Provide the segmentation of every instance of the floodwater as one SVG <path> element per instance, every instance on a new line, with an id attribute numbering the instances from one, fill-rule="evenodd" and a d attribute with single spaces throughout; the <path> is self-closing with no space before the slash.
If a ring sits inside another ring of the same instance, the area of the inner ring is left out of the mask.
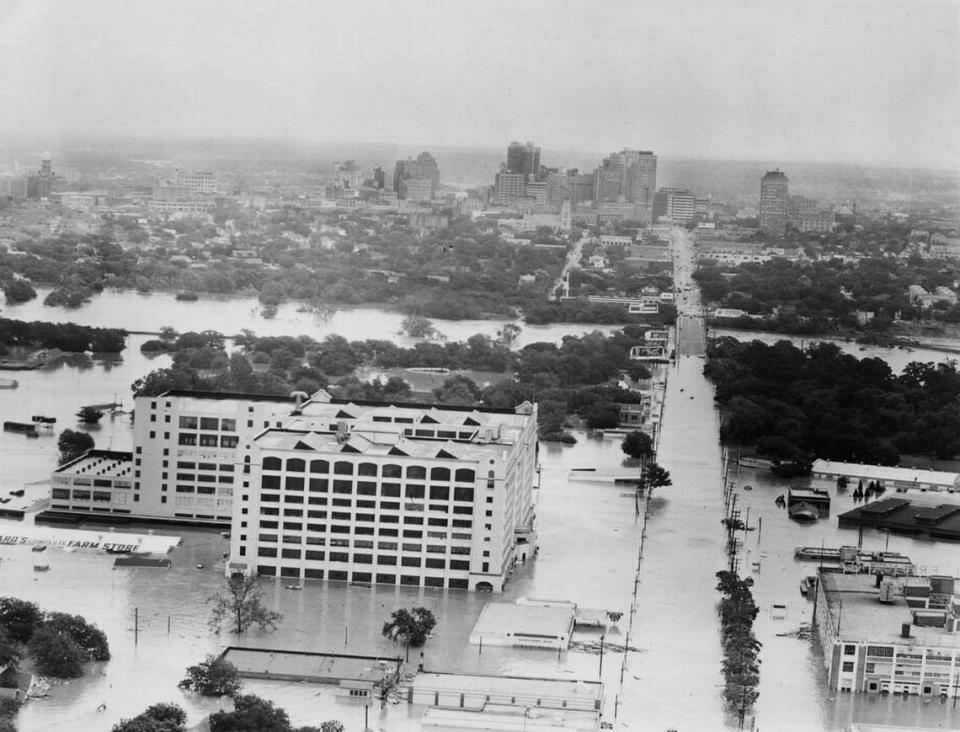
<path id="1" fill-rule="evenodd" d="M 579 432 L 576 446 L 543 445 L 538 509 L 541 553 L 516 572 L 500 600 L 510 601 L 522 596 L 572 600 L 583 606 L 624 611 L 618 627 L 607 628 L 606 642 L 624 644 L 628 631 L 636 652 L 599 655 L 470 646 L 466 639 L 488 596 L 458 592 L 311 583 L 300 592 L 287 591 L 280 580 L 262 580 L 268 602 L 286 616 L 276 633 L 250 632 L 241 639 L 208 631 L 205 598 L 223 582 L 220 558 L 227 544 L 216 532 L 177 530 L 186 542 L 172 554 L 174 569 L 113 569 L 110 555 L 50 548 L 43 556 L 51 571 L 35 574 L 29 547 L 0 546 L 0 595 L 16 595 L 50 609 L 82 614 L 106 630 L 114 657 L 110 662 L 92 665 L 85 678 L 55 687 L 50 697 L 30 702 L 18 716 L 21 731 L 80 729 L 98 732 L 158 701 L 176 701 L 188 710 L 192 724 L 219 705 L 176 689 L 185 667 L 228 644 L 372 654 L 400 652 L 379 635 L 380 626 L 396 606 L 430 606 L 440 621 L 434 637 L 425 645 L 423 663 L 429 669 L 605 680 L 605 718 L 618 729 L 715 730 L 736 725 L 723 708 L 714 573 L 724 566 L 721 457 L 711 385 L 702 376 L 703 359 L 683 356 L 670 368 L 658 461 L 671 472 L 674 486 L 656 490 L 644 515 L 636 516 L 632 494 L 618 486 L 569 480 L 572 467 L 617 467 L 623 458 L 617 438 L 597 439 Z M 763 530 L 749 534 L 744 549 L 744 568 L 759 560 L 754 591 L 762 611 L 755 628 L 763 646 L 757 725 L 764 730 L 842 730 L 852 720 L 959 728 L 960 718 L 952 707 L 916 699 L 835 694 L 825 689 L 825 674 L 816 642 L 777 636 L 810 620 L 810 605 L 800 596 L 798 582 L 812 567 L 792 559 L 795 545 L 856 544 L 856 532 L 838 529 L 833 518 L 807 527 L 790 522 L 772 500 L 788 487 L 745 471 L 733 476 L 752 526 L 762 517 Z M 0 391 L 1 418 L 20 420 L 39 413 L 58 417 L 57 431 L 75 425 L 73 415 L 81 404 L 120 400 L 130 407 L 129 384 L 150 370 L 167 364 L 165 355 L 150 360 L 138 353 L 145 336 L 131 336 L 120 362 L 79 361 L 50 370 L 16 373 L 20 388 Z M 154 330 L 162 326 L 301 334 L 296 322 L 277 320 L 248 323 L 245 303 L 175 303 L 171 297 L 128 295 L 112 302 L 111 318 L 89 315 L 100 301 L 60 319 Z M 251 681 L 245 686 L 286 708 L 295 724 L 317 724 L 328 718 L 340 718 L 351 732 L 363 728 L 363 709 L 340 704 L 326 686 Z M 2 492 L 48 477 L 56 462 L 55 438 L 0 433 Z M 960 561 L 956 546 L 893 536 L 888 545 L 922 564 L 952 573 Z M 389 338 L 399 327 L 399 315 L 372 310 L 338 312 L 340 333 Z M 370 709 L 370 727 L 380 730 L 417 730 L 420 710 L 401 705 Z M 128 417 L 104 418 L 95 435 L 98 446 L 128 449 L 132 440 Z M 7 317 L 49 318 L 53 309 L 36 307 L 37 312 L 7 309 Z M 465 336 L 481 330 L 492 335 L 501 323 L 459 324 Z M 883 548 L 887 535 L 865 532 L 864 547 Z M 943 353 L 893 352 L 913 360 L 942 360 Z M 788 604 L 788 618 L 774 621 L 768 610 L 773 603 Z M 837 496 L 833 515 L 847 508 L 850 497 Z M 550 326 L 544 339 L 559 338 L 565 326 Z M 372 326 L 395 318 L 382 332 Z M 857 355 L 884 355 L 882 348 Z"/>
<path id="2" fill-rule="evenodd" d="M 9 306 L 3 311 L 3 317 L 29 321 L 72 322 L 82 325 L 121 328 L 131 331 L 155 332 L 168 325 L 181 332 L 210 328 L 230 337 L 248 328 L 260 336 L 306 335 L 319 340 L 330 334 L 338 334 L 350 339 L 386 339 L 408 347 L 418 341 L 402 334 L 403 313 L 372 307 L 340 308 L 327 317 L 300 311 L 297 303 L 283 303 L 273 318 L 264 318 L 257 298 L 203 298 L 194 302 L 177 301 L 173 293 L 140 293 L 133 291 L 108 290 L 95 296 L 91 302 L 78 309 L 42 306 L 42 302 L 50 289 L 37 288 L 38 297 L 26 303 Z M 570 324 L 526 325 L 522 321 L 505 319 L 432 321 L 437 331 L 449 341 L 462 341 L 479 332 L 495 339 L 498 330 L 511 323 L 522 328 L 513 347 L 541 341 L 559 342 L 564 335 L 580 335 L 596 330 L 608 333 L 621 326 Z"/>

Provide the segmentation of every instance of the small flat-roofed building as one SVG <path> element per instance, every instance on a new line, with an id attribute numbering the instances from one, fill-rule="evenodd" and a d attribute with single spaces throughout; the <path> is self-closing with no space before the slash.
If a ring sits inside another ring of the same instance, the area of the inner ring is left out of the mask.
<path id="1" fill-rule="evenodd" d="M 491 602 L 485 605 L 469 637 L 469 642 L 474 645 L 489 645 L 559 649 L 566 649 L 570 641 L 576 614 L 574 606 L 567 604 L 558 605 L 495 603 Z"/>
<path id="2" fill-rule="evenodd" d="M 821 571 L 817 585 L 815 621 L 829 678 L 829 688 L 841 691 L 876 693 L 906 693 L 927 696 L 957 697 L 960 690 L 960 597 L 953 595 L 946 607 L 938 609 L 914 609 L 908 601 L 915 592 L 916 578 L 885 579 L 878 576 Z"/>
<path id="3" fill-rule="evenodd" d="M 240 678 L 251 678 L 329 684 L 335 684 L 348 689 L 381 689 L 394 683 L 399 676 L 402 662 L 401 657 L 387 657 L 321 653 L 301 651 L 229 646 L 221 653 L 220 658 L 234 665 Z"/>
<path id="4" fill-rule="evenodd" d="M 593 681 L 495 675 L 420 672 L 408 689 L 408 703 L 427 706 L 480 711 L 495 709 L 502 710 L 513 708 L 549 709 L 591 712 L 599 715 L 602 710 L 603 682 Z"/>
<path id="5" fill-rule="evenodd" d="M 125 517 L 135 512 L 134 469 L 133 454 L 128 452 L 92 449 L 75 459 L 66 463 L 55 470 L 51 478 L 51 509 L 59 511 L 121 515 Z"/>
<path id="6" fill-rule="evenodd" d="M 960 473 L 909 468 L 849 463 L 817 459 L 813 464 L 811 473 L 814 478 L 835 481 L 841 477 L 845 477 L 850 481 L 875 481 L 885 488 L 893 488 L 899 490 L 915 489 L 923 491 L 936 491 L 945 490 L 951 492 L 960 490 Z"/>

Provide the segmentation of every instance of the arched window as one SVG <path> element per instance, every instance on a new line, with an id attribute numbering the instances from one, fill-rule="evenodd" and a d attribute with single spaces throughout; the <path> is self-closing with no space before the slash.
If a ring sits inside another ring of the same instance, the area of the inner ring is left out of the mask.
<path id="1" fill-rule="evenodd" d="M 280 458 L 274 457 L 265 457 L 262 462 L 262 468 L 265 470 L 281 470 L 282 464 Z"/>
<path id="2" fill-rule="evenodd" d="M 329 465 L 328 461 L 324 460 L 312 460 L 310 464 L 310 473 L 323 473 L 325 474 L 329 472 Z"/>
<path id="3" fill-rule="evenodd" d="M 430 476 L 431 481 L 450 481 L 450 471 L 448 468 L 440 467 L 435 467 L 431 469 Z"/>
<path id="4" fill-rule="evenodd" d="M 402 469 L 400 465 L 396 464 L 387 464 L 383 466 L 383 470 L 382 474 L 384 478 L 400 478 L 402 474 Z"/>
<path id="5" fill-rule="evenodd" d="M 304 472 L 306 464 L 304 459 L 298 458 L 289 458 L 286 462 L 286 468 L 288 472 Z"/>
<path id="6" fill-rule="evenodd" d="M 407 480 L 426 480 L 426 468 L 423 466 L 412 465 L 407 468 Z"/>
<path id="7" fill-rule="evenodd" d="M 358 469 L 358 474 L 362 476 L 377 476 L 377 465 L 373 463 L 360 463 Z"/>
<path id="8" fill-rule="evenodd" d="M 455 473 L 455 478 L 456 482 L 467 482 L 471 483 L 475 482 L 475 471 L 471 469 L 458 469 Z"/>
<path id="9" fill-rule="evenodd" d="M 352 475 L 354 471 L 354 465 L 352 462 L 344 461 L 337 461 L 334 465 L 334 473 L 341 475 Z"/>

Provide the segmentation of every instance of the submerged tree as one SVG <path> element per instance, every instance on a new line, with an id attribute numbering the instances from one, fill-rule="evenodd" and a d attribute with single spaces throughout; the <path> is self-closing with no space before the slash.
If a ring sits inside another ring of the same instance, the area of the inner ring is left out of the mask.
<path id="1" fill-rule="evenodd" d="M 212 655 L 208 655 L 206 660 L 186 669 L 186 676 L 177 686 L 189 690 L 193 690 L 204 696 L 232 696 L 238 693 L 241 685 L 237 668 L 230 662 Z"/>
<path id="2" fill-rule="evenodd" d="M 259 625 L 261 629 L 274 629 L 282 618 L 281 614 L 266 607 L 262 601 L 260 588 L 256 576 L 245 576 L 241 574 L 235 574 L 228 578 L 223 591 L 210 596 L 207 601 L 213 603 L 209 624 L 212 629 L 219 632 L 225 622 L 230 621 L 234 633 L 243 633 L 252 624 Z"/>
<path id="3" fill-rule="evenodd" d="M 401 608 L 392 612 L 391 619 L 385 623 L 382 629 L 383 636 L 395 642 L 402 642 L 409 651 L 410 646 L 418 647 L 423 645 L 436 625 L 436 619 L 431 611 L 423 607 L 416 607 L 409 611 Z"/>

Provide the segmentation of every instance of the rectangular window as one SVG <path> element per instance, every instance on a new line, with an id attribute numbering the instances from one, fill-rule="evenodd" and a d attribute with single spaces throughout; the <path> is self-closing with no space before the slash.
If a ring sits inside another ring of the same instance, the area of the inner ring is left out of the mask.
<path id="1" fill-rule="evenodd" d="M 474 488 L 457 487 L 454 490 L 454 500 L 457 501 L 473 502 L 474 498 Z"/>
<path id="2" fill-rule="evenodd" d="M 303 527 L 303 524 L 298 522 L 284 521 L 283 524 L 283 528 L 286 530 L 297 531 L 301 531 Z"/>
<path id="3" fill-rule="evenodd" d="M 304 501 L 303 496 L 297 495 L 286 494 L 284 497 L 284 503 L 302 504 Z"/>
<path id="4" fill-rule="evenodd" d="M 855 663 L 851 661 L 852 662 L 844 662 L 842 668 L 843 672 L 853 672 Z"/>
<path id="5" fill-rule="evenodd" d="M 403 522 L 406 524 L 417 525 L 423 525 L 423 517 L 406 515 L 405 514 Z"/>
<path id="6" fill-rule="evenodd" d="M 428 568 L 441 569 L 445 569 L 445 560 L 438 558 L 427 558 L 424 565 Z"/>
<path id="7" fill-rule="evenodd" d="M 369 554 L 353 554 L 353 561 L 356 563 L 373 564 L 373 556 Z"/>
<path id="8" fill-rule="evenodd" d="M 397 565 L 397 557 L 394 555 L 378 555 L 377 559 L 377 563 L 383 565 Z"/>
<path id="9" fill-rule="evenodd" d="M 425 493 L 423 485 L 409 484 L 405 487 L 405 492 L 404 494 L 406 498 L 424 498 Z"/>
<path id="10" fill-rule="evenodd" d="M 200 446 L 216 447 L 218 444 L 218 436 L 216 435 L 200 434 Z"/>
<path id="11" fill-rule="evenodd" d="M 349 562 L 349 554 L 345 552 L 329 552 L 329 561 L 334 562 Z"/>
<path id="12" fill-rule="evenodd" d="M 200 429 L 203 430 L 217 431 L 219 428 L 219 421 L 217 418 L 205 417 L 200 418 Z"/>
<path id="13" fill-rule="evenodd" d="M 320 561 L 325 559 L 325 551 L 308 550 L 305 552 L 307 560 Z"/>
<path id="14" fill-rule="evenodd" d="M 285 481 L 285 489 L 293 491 L 303 491 L 304 487 L 304 479 L 299 477 L 287 477 Z"/>
<path id="15" fill-rule="evenodd" d="M 197 439 L 195 434 L 180 434 L 178 437 L 178 444 L 188 446 L 195 446 L 197 443 Z"/>
<path id="16" fill-rule="evenodd" d="M 421 557 L 413 557 L 405 556 L 401 558 L 401 562 L 402 566 L 411 567 L 421 567 Z"/>
<path id="17" fill-rule="evenodd" d="M 432 500 L 449 500 L 449 495 L 450 491 L 448 486 L 431 485 L 429 497 Z"/>
<path id="18" fill-rule="evenodd" d="M 328 492 L 328 479 L 321 479 L 311 478 L 309 481 L 309 490 L 312 492 Z"/>
<path id="19" fill-rule="evenodd" d="M 385 483 L 381 485 L 380 492 L 382 496 L 391 497 L 400 497 L 400 485 L 395 483 Z"/>
<path id="20" fill-rule="evenodd" d="M 450 560 L 450 570 L 469 570 L 469 561 L 459 560 Z"/>
<path id="21" fill-rule="evenodd" d="M 353 493 L 353 485 L 352 481 L 344 480 L 334 480 L 333 485 L 333 493 L 348 494 Z"/>
<path id="22" fill-rule="evenodd" d="M 403 532 L 403 538 L 422 538 L 423 534 L 422 530 L 414 530 L 405 529 Z"/>
<path id="23" fill-rule="evenodd" d="M 361 495 L 366 495 L 371 496 L 376 495 L 376 483 L 365 481 L 359 481 L 357 484 L 357 493 Z"/>
<path id="24" fill-rule="evenodd" d="M 182 429 L 196 429 L 198 425 L 198 421 L 196 417 L 184 416 L 179 416 L 179 427 Z"/>
<path id="25" fill-rule="evenodd" d="M 225 435 L 225 436 L 220 437 L 220 446 L 224 448 L 235 448 L 238 443 L 238 436 Z"/>
<path id="26" fill-rule="evenodd" d="M 301 550 L 297 549 L 287 548 L 283 548 L 281 551 L 281 555 L 283 558 L 294 559 L 301 559 Z"/>
<path id="27" fill-rule="evenodd" d="M 277 549 L 274 547 L 258 547 L 258 556 L 263 557 L 277 557 Z"/>
<path id="28" fill-rule="evenodd" d="M 278 539 L 276 535 L 272 534 L 259 534 L 258 540 L 263 543 L 277 543 Z"/>
<path id="29" fill-rule="evenodd" d="M 222 431 L 232 432 L 236 431 L 236 419 L 229 419 L 225 418 L 220 420 L 220 427 Z"/>

